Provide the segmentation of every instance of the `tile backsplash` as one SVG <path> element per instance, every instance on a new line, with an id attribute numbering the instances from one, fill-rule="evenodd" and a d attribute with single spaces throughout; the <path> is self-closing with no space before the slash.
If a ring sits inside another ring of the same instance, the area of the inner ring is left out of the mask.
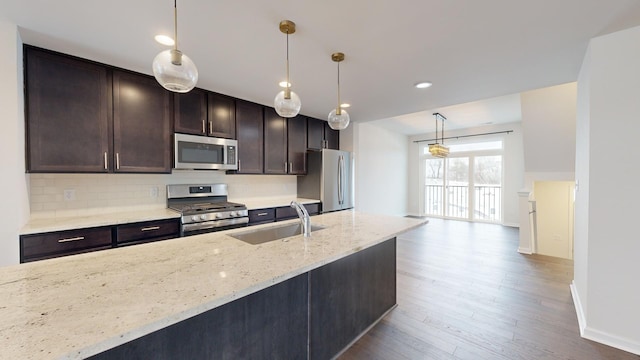
<path id="1" fill-rule="evenodd" d="M 228 183 L 229 199 L 235 199 L 285 196 L 295 197 L 297 189 L 297 181 L 295 176 L 285 175 L 278 176 L 268 175 L 227 175 L 223 172 L 213 171 L 176 171 L 171 174 L 30 174 L 30 204 L 31 218 L 80 216 L 123 211 L 140 210 L 147 208 L 166 208 L 166 184 Z"/>

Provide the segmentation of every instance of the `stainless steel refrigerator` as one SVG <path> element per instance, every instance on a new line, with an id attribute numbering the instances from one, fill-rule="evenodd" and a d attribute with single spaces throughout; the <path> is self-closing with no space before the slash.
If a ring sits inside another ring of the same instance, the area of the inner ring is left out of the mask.
<path id="1" fill-rule="evenodd" d="M 298 177 L 297 182 L 297 190 L 298 196 L 303 198 L 318 199 L 322 201 L 322 213 L 353 208 L 353 157 L 351 152 L 328 149 L 308 153 L 308 171 L 307 175 Z"/>

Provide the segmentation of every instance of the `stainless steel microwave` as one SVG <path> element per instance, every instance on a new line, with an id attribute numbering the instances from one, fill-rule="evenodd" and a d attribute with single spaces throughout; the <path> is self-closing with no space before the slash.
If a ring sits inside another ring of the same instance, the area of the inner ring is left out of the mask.
<path id="1" fill-rule="evenodd" d="M 193 169 L 216 170 L 238 170 L 237 145 L 237 140 L 211 137 L 175 133 L 174 160 L 174 169 Z"/>

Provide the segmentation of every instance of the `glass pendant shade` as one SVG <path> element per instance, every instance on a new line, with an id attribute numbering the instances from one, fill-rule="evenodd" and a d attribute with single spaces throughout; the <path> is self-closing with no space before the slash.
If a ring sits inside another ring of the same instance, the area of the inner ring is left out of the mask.
<path id="1" fill-rule="evenodd" d="M 285 95 L 285 91 L 283 90 L 277 94 L 274 100 L 274 107 L 279 116 L 290 118 L 297 116 L 300 111 L 301 107 L 301 101 L 298 95 L 294 91 L 289 91 L 290 97 L 288 100 Z"/>
<path id="2" fill-rule="evenodd" d="M 348 126 L 350 121 L 350 117 L 346 110 L 340 109 L 340 113 L 338 115 L 337 109 L 333 109 L 328 116 L 328 123 L 331 128 L 335 130 L 345 130 Z"/>
<path id="3" fill-rule="evenodd" d="M 163 51 L 156 56 L 153 61 L 153 72 L 155 77 L 159 84 L 163 86 L 167 90 L 180 93 L 184 93 L 188 92 L 194 88 L 198 79 L 198 71 L 195 65 L 188 56 L 184 55 L 179 50 L 172 49 Z"/>

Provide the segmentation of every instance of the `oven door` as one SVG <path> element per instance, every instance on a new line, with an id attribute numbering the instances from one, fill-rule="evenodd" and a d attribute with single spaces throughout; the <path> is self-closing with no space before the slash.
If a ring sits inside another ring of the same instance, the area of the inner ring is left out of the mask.
<path id="1" fill-rule="evenodd" d="M 237 140 L 190 135 L 176 133 L 174 144 L 174 169 L 195 169 L 218 170 L 237 170 Z"/>
<path id="2" fill-rule="evenodd" d="M 222 220 L 208 221 L 204 222 L 187 224 L 183 224 L 181 228 L 181 236 L 187 236 L 224 230 L 243 227 L 247 226 L 249 221 L 248 217 L 241 217 L 243 218 L 226 219 Z"/>

